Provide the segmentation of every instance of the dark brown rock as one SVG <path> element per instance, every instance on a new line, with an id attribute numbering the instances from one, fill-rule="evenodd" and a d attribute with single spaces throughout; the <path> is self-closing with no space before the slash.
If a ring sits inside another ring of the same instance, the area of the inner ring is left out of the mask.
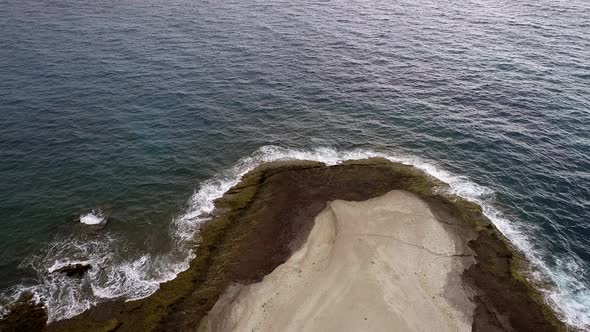
<path id="1" fill-rule="evenodd" d="M 62 273 L 70 277 L 81 277 L 89 270 L 93 267 L 89 264 L 77 263 L 79 264 L 71 264 L 58 269 L 53 272 L 56 273 Z"/>
<path id="2" fill-rule="evenodd" d="M 32 294 L 25 294 L 15 303 L 14 303 L 10 309 L 9 313 L 5 318 L 0 320 L 0 331 L 5 332 L 32 331 L 45 331 L 48 317 L 44 308 L 43 303 L 36 303 L 32 298 Z"/>

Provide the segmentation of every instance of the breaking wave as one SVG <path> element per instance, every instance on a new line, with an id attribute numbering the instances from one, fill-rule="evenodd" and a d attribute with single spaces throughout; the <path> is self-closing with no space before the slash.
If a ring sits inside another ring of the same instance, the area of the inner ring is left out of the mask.
<path id="1" fill-rule="evenodd" d="M 94 211 L 84 214 L 82 214 L 79 219 L 80 222 L 87 225 L 98 225 L 104 223 L 106 219 L 102 214 L 100 211 L 96 211 L 92 210 Z"/>

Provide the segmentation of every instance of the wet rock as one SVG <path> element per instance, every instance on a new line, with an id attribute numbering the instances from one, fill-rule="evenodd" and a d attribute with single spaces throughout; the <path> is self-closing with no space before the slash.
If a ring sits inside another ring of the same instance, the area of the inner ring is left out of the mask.
<path id="1" fill-rule="evenodd" d="M 93 267 L 89 264 L 77 263 L 79 264 L 71 264 L 63 267 L 56 270 L 54 271 L 57 272 L 62 273 L 70 277 L 81 277 L 89 270 Z"/>
<path id="2" fill-rule="evenodd" d="M 11 331 L 45 331 L 48 317 L 45 309 L 43 303 L 36 303 L 33 299 L 31 294 L 24 294 L 16 303 L 12 304 L 7 315 L 0 320 L 0 331 L 6 332 Z"/>

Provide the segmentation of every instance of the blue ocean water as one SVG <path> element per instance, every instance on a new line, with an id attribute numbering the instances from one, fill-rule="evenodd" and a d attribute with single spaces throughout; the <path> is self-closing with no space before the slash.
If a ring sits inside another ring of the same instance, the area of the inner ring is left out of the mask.
<path id="1" fill-rule="evenodd" d="M 261 161 L 286 158 L 318 159 L 333 163 L 345 158 L 378 155 L 413 164 L 450 183 L 454 192 L 481 203 L 489 217 L 535 264 L 535 275 L 551 284 L 546 297 L 571 324 L 590 329 L 590 3 L 584 0 L 558 1 L 541 0 L 363 1 L 339 0 L 307 1 L 67 0 L 0 0 L 0 277 L 1 304 L 11 301 L 23 290 L 32 290 L 46 302 L 52 321 L 74 315 L 100 300 L 121 297 L 130 299 L 146 296 L 187 266 L 199 224 L 206 221 L 212 200 L 237 181 L 238 176 Z M 69 262 L 90 262 L 96 266 L 81 283 L 50 272 Z M 101 222 L 98 226 L 81 223 L 81 219 Z"/>

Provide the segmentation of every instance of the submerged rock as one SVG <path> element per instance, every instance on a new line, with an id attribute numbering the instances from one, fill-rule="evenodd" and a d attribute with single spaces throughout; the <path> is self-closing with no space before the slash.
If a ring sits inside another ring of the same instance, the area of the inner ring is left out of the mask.
<path id="1" fill-rule="evenodd" d="M 78 263 L 76 264 L 71 264 L 60 268 L 55 270 L 54 272 L 62 273 L 70 277 L 81 277 L 89 270 L 93 268 L 90 264 Z"/>

